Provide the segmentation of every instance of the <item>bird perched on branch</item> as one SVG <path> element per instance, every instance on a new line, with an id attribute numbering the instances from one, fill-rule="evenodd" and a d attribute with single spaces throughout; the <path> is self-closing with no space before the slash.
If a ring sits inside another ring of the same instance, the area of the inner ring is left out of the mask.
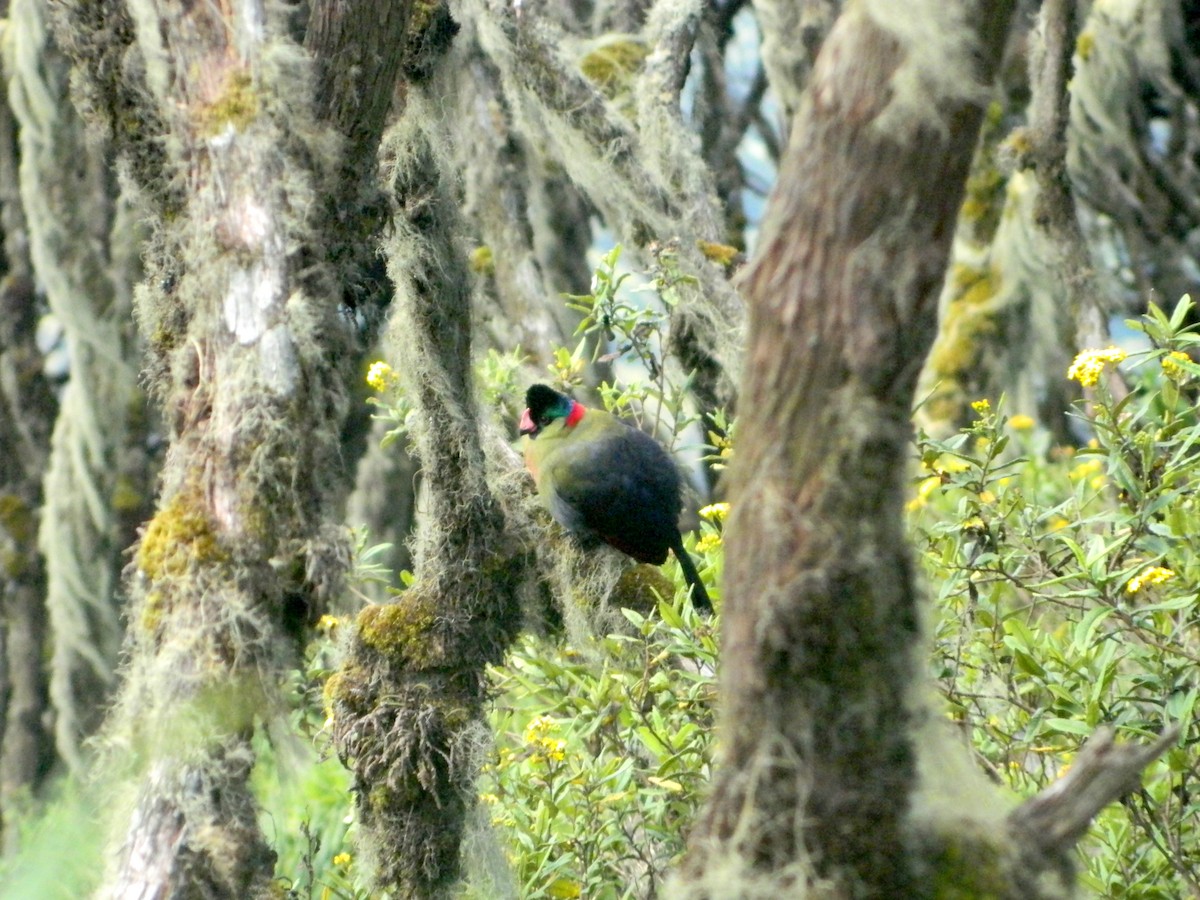
<path id="1" fill-rule="evenodd" d="M 520 434 L 529 436 L 525 449 L 525 462 L 537 485 L 540 496 L 553 518 L 587 545 L 603 541 L 639 561 L 661 566 L 666 560 L 668 550 L 674 551 L 690 589 L 693 606 L 698 611 L 709 613 L 713 606 L 692 559 L 684 548 L 677 522 L 681 504 L 680 474 L 666 450 L 651 437 L 602 410 L 591 409 L 545 385 L 535 383 L 526 393 L 527 408 L 520 419 Z"/>

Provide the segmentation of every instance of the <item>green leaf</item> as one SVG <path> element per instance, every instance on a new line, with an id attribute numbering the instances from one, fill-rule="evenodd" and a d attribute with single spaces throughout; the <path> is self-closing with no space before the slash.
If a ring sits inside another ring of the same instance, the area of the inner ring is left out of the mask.
<path id="1" fill-rule="evenodd" d="M 1074 630 L 1072 643 L 1074 649 L 1077 653 L 1090 648 L 1096 631 L 1099 627 L 1114 611 L 1113 607 L 1099 606 L 1092 609 L 1082 617 L 1076 625 Z"/>
<path id="2" fill-rule="evenodd" d="M 1062 718 L 1058 717 L 1047 717 L 1044 721 L 1044 725 L 1048 728 L 1058 732 L 1085 736 L 1089 736 L 1093 733 L 1094 729 L 1090 727 L 1084 722 L 1073 719 Z"/>

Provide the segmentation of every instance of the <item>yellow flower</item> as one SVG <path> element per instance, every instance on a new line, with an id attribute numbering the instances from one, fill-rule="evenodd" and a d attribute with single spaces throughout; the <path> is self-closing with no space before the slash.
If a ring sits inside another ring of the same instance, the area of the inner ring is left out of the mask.
<path id="1" fill-rule="evenodd" d="M 1009 426 L 1015 430 L 1020 431 L 1032 430 L 1036 424 L 1036 420 L 1031 416 L 1024 414 L 1017 414 L 1010 417 L 1008 421 Z"/>
<path id="2" fill-rule="evenodd" d="M 942 477 L 939 475 L 933 475 L 923 479 L 918 483 L 914 497 L 906 504 L 906 510 L 913 511 L 926 505 L 930 496 L 942 483 Z"/>
<path id="3" fill-rule="evenodd" d="M 537 716 L 528 723 L 525 730 L 524 739 L 527 744 L 535 745 L 541 742 L 551 732 L 557 729 L 557 722 L 552 718 L 548 716 Z"/>
<path id="4" fill-rule="evenodd" d="M 1125 589 L 1127 593 L 1134 594 L 1138 592 L 1146 585 L 1154 585 L 1163 583 L 1175 577 L 1175 573 L 1171 569 L 1157 566 L 1153 566 L 1145 569 L 1137 575 L 1129 580 Z"/>
<path id="5" fill-rule="evenodd" d="M 332 861 L 335 866 L 346 867 L 351 863 L 352 859 L 351 854 L 343 852 L 338 854 L 333 857 Z"/>
<path id="6" fill-rule="evenodd" d="M 395 385 L 399 379 L 398 375 L 386 362 L 376 361 L 370 365 L 366 379 L 367 384 L 376 391 L 382 392 Z"/>
<path id="7" fill-rule="evenodd" d="M 1097 384 L 1106 364 L 1115 364 L 1124 360 L 1127 356 L 1125 351 L 1115 346 L 1111 346 L 1103 350 L 1084 350 L 1077 355 L 1067 372 L 1067 378 L 1078 381 L 1082 387 L 1091 387 Z"/>
<path id="8" fill-rule="evenodd" d="M 974 411 L 981 416 L 991 411 L 990 401 L 986 398 L 982 398 L 971 403 L 971 406 Z"/>
<path id="9" fill-rule="evenodd" d="M 1071 523 L 1067 519 L 1061 516 L 1053 516 L 1046 525 L 1052 531 L 1057 531 L 1067 527 Z"/>
<path id="10" fill-rule="evenodd" d="M 703 507 L 698 511 L 699 516 L 714 522 L 723 522 L 727 517 L 730 510 L 730 504 L 727 502 L 718 502 Z"/>
<path id="11" fill-rule="evenodd" d="M 933 472 L 941 474 L 949 474 L 960 473 L 969 469 L 971 465 L 960 458 L 948 454 L 941 457 L 932 464 L 931 469 Z"/>
<path id="12" fill-rule="evenodd" d="M 340 623 L 340 620 L 334 616 L 326 614 L 321 616 L 316 627 L 318 632 L 325 634 L 330 634 L 336 630 Z"/>
<path id="13" fill-rule="evenodd" d="M 1072 480 L 1083 480 L 1102 472 L 1103 468 L 1103 462 L 1099 458 L 1091 457 L 1072 468 L 1068 474 Z"/>
<path id="14" fill-rule="evenodd" d="M 566 742 L 562 739 L 550 738 L 547 737 L 540 740 L 541 751 L 546 759 L 554 761 L 562 761 L 565 757 Z"/>
<path id="15" fill-rule="evenodd" d="M 993 492 L 989 490 L 985 490 L 978 495 L 981 502 L 987 504 L 995 503 L 997 498 Z"/>
<path id="16" fill-rule="evenodd" d="M 1161 363 L 1164 374 L 1171 380 L 1177 383 L 1183 383 L 1191 377 L 1191 373 L 1180 364 L 1183 363 L 1192 363 L 1191 358 L 1185 353 L 1181 351 L 1174 351 L 1162 358 Z"/>
<path id="17" fill-rule="evenodd" d="M 706 553 L 721 546 L 722 542 L 720 534 L 710 533 L 704 535 L 696 542 L 695 551 L 699 553 Z"/>

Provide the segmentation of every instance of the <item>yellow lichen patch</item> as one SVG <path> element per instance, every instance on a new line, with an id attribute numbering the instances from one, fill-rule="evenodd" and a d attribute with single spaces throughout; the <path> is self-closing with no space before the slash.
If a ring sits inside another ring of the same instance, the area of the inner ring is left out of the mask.
<path id="1" fill-rule="evenodd" d="M 738 248 L 730 245 L 700 240 L 697 244 L 698 249 L 708 259 L 726 268 L 731 267 L 738 258 L 740 252 Z"/>
<path id="2" fill-rule="evenodd" d="M 203 135 L 210 136 L 220 134 L 229 126 L 238 131 L 244 130 L 259 115 L 259 102 L 250 74 L 242 69 L 229 71 L 221 94 L 209 104 L 200 108 L 196 115 L 198 131 Z"/>
<path id="3" fill-rule="evenodd" d="M 600 89 L 606 96 L 613 97 L 622 89 L 639 69 L 650 50 L 642 43 L 629 39 L 611 41 L 589 52 L 580 60 L 580 69 L 583 75 Z"/>
<path id="4" fill-rule="evenodd" d="M 489 246 L 484 245 L 474 248 L 469 255 L 469 266 L 472 271 L 478 274 L 491 276 L 495 271 L 495 263 L 493 251 Z"/>
<path id="5" fill-rule="evenodd" d="M 1000 285 L 999 275 L 991 270 L 982 270 L 963 265 L 956 265 L 950 274 L 954 297 L 947 306 L 939 336 L 931 352 L 929 364 L 933 372 L 942 377 L 954 377 L 967 372 L 974 367 L 980 351 L 979 339 L 995 333 L 996 327 L 990 302 L 995 297 Z"/>
<path id="6" fill-rule="evenodd" d="M 153 633 L 157 631 L 162 621 L 165 604 L 162 593 L 158 591 L 151 591 L 146 596 L 143 601 L 140 617 L 141 624 L 144 631 Z"/>
<path id="7" fill-rule="evenodd" d="M 1077 37 L 1075 50 L 1080 59 L 1085 62 L 1089 60 L 1095 48 L 1095 37 L 1093 33 L 1088 31 L 1084 31 Z"/>
<path id="8" fill-rule="evenodd" d="M 369 605 L 360 612 L 356 621 L 360 639 L 366 646 L 401 662 L 421 668 L 431 666 L 444 656 L 441 639 L 435 634 L 433 627 L 437 620 L 434 605 L 414 590 L 409 590 L 394 603 Z"/>
<path id="9" fill-rule="evenodd" d="M 150 580 L 183 574 L 191 565 L 227 561 L 228 555 L 221 545 L 207 512 L 201 508 L 195 496 L 185 491 L 175 495 L 164 507 L 159 510 L 146 528 L 139 545 L 135 559 L 138 569 Z"/>
<path id="10" fill-rule="evenodd" d="M 1003 203 L 1006 179 L 997 167 L 984 165 L 977 168 L 967 179 L 965 195 L 960 214 L 968 221 L 985 224 L 984 231 L 990 230 L 998 222 Z"/>

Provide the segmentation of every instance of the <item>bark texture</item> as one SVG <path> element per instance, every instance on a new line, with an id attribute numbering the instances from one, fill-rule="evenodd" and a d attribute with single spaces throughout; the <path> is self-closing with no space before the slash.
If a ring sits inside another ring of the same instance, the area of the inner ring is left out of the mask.
<path id="1" fill-rule="evenodd" d="M 936 326 L 937 299 L 989 82 L 1000 57 L 1012 3 L 990 1 L 947 13 L 939 4 L 917 4 L 902 15 L 882 2 L 850 5 L 825 41 L 797 117 L 745 288 L 751 316 L 727 542 L 723 696 L 726 749 L 712 799 L 694 834 L 687 872 L 696 896 L 726 896 L 715 873 L 737 874 L 741 896 L 759 896 L 803 883 L 823 896 L 920 896 L 908 820 L 917 773 L 912 696 L 918 601 L 901 515 L 914 386 Z"/>

